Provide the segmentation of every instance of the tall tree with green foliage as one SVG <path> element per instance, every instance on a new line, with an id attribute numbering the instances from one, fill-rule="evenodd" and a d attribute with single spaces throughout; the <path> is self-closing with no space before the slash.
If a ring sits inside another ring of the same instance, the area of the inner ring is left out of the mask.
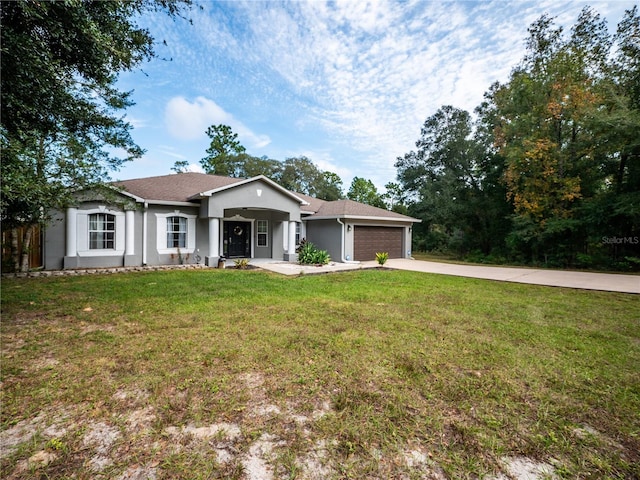
<path id="1" fill-rule="evenodd" d="M 385 186 L 385 193 L 381 195 L 383 200 L 391 211 L 407 215 L 408 211 L 406 204 L 406 192 L 401 184 L 394 182 L 388 182 Z"/>
<path id="2" fill-rule="evenodd" d="M 210 144 L 206 151 L 207 155 L 200 162 L 202 167 L 207 174 L 211 174 L 235 177 L 241 177 L 243 160 L 240 155 L 246 152 L 245 147 L 237 140 L 238 134 L 233 132 L 231 126 L 221 124 L 208 127 L 206 133 L 210 140 Z"/>
<path id="3" fill-rule="evenodd" d="M 341 199 L 344 197 L 343 190 L 343 182 L 339 175 L 333 172 L 327 171 L 322 171 L 322 177 L 318 179 L 320 184 L 315 189 L 315 197 L 327 201 L 333 201 Z"/>
<path id="4" fill-rule="evenodd" d="M 271 159 L 265 156 L 260 157 L 256 157 L 243 153 L 238 156 L 241 164 L 241 174 L 240 176 L 248 178 L 263 175 L 270 179 L 274 179 L 280 176 L 282 169 L 282 164 L 277 160 Z"/>
<path id="5" fill-rule="evenodd" d="M 387 207 L 381 195 L 371 180 L 359 177 L 354 177 L 347 193 L 347 198 L 355 201 L 377 207 L 386 209 Z"/>
<path id="6" fill-rule="evenodd" d="M 421 131 L 421 138 L 416 142 L 417 150 L 397 159 L 398 178 L 406 195 L 411 199 L 410 212 L 423 220 L 423 224 L 417 227 L 417 238 L 422 240 L 426 248 L 446 248 L 462 253 L 480 249 L 486 255 L 504 243 L 496 235 L 495 222 L 501 221 L 499 216 L 503 211 L 507 201 L 492 196 L 493 179 L 490 169 L 495 163 L 475 127 L 468 112 L 449 106 L 444 106 L 426 120 Z"/>
<path id="7" fill-rule="evenodd" d="M 560 266 L 593 266 L 620 269 L 640 268 L 640 128 L 640 20 L 637 7 L 627 10 L 614 35 L 610 34 L 606 24 L 595 11 L 586 7 L 567 36 L 547 15 L 530 25 L 525 58 L 513 69 L 507 84 L 493 84 L 485 95 L 485 101 L 476 109 L 477 121 L 472 125 L 468 113 L 449 107 L 443 107 L 425 122 L 416 151 L 397 159 L 398 179 L 407 194 L 410 213 L 424 220 L 414 231 L 423 248 L 455 247 L 459 251 L 478 249 L 485 254 L 497 248 L 508 254 L 512 260 Z"/>
<path id="8" fill-rule="evenodd" d="M 322 171 L 308 158 L 304 156 L 287 158 L 282 164 L 281 176 L 275 180 L 288 190 L 312 196 L 317 196 L 317 189 L 323 184 L 324 180 Z"/>
<path id="9" fill-rule="evenodd" d="M 600 239 L 614 225 L 601 219 L 611 218 L 612 211 L 603 216 L 596 213 L 613 200 L 612 194 L 620 195 L 619 187 L 633 178 L 634 166 L 637 162 L 640 122 L 633 93 L 632 71 L 637 58 L 632 32 L 638 28 L 637 8 L 627 12 L 615 39 L 607 31 L 606 22 L 590 8 L 584 8 L 568 36 L 564 36 L 561 28 L 554 26 L 552 19 L 544 16 L 530 27 L 526 55 L 522 63 L 514 70 L 508 83 L 495 91 L 493 98 L 499 116 L 496 128 L 497 143 L 506 160 L 505 182 L 508 196 L 515 208 L 514 229 L 510 237 L 511 246 L 535 262 L 543 258 L 559 265 L 588 264 L 602 246 Z M 629 236 L 639 231 L 638 216 L 632 213 L 637 199 L 633 195 L 617 209 L 616 231 L 609 231 L 610 235 Z M 612 64 L 610 54 L 614 39 L 620 43 L 618 61 Z"/>
<path id="10" fill-rule="evenodd" d="M 119 73 L 132 69 L 154 56 L 154 40 L 148 30 L 139 26 L 136 19 L 146 12 L 163 10 L 175 18 L 190 1 L 146 0 L 97 2 L 76 0 L 54 1 L 19 0 L 12 2 L 3 2 L 0 8 L 1 37 L 0 56 L 2 74 L 0 139 L 2 143 L 1 215 L 3 227 L 17 233 L 17 227 L 24 227 L 23 250 L 28 250 L 32 225 L 46 222 L 46 213 L 53 208 L 63 208 L 71 199 L 71 191 L 90 186 L 108 180 L 108 172 L 121 166 L 124 162 L 141 156 L 143 152 L 133 141 L 130 134 L 131 125 L 124 120 L 120 112 L 132 104 L 130 92 L 119 91 L 115 86 Z M 12 268 L 19 268 L 20 252 L 13 252 Z"/>

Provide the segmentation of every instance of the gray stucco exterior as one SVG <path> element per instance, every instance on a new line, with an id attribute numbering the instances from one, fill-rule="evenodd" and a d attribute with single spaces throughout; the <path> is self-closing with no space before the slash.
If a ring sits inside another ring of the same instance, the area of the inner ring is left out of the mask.
<path id="1" fill-rule="evenodd" d="M 306 223 L 306 229 L 307 239 L 319 248 L 328 252 L 332 260 L 339 262 L 343 261 L 342 257 L 343 229 L 336 219 L 328 220 L 320 220 Z"/>
<path id="2" fill-rule="evenodd" d="M 51 211 L 52 220 L 44 235 L 44 268 L 48 270 L 195 263 L 217 266 L 220 257 L 269 258 L 291 261 L 298 260 L 295 251 L 298 240 L 305 238 L 328 252 L 333 261 L 350 261 L 353 257 L 352 226 L 362 222 L 371 222 L 370 218 L 338 211 L 322 217 L 315 216 L 310 201 L 331 207 L 331 203 L 295 194 L 263 176 L 246 179 L 236 179 L 199 174 L 177 174 L 119 182 L 118 189 L 82 192 L 76 196 L 77 202 L 65 211 Z M 406 242 L 410 245 L 410 225 L 416 220 L 375 208 L 376 224 L 406 227 Z M 359 210 L 364 209 L 371 214 L 371 207 L 351 202 L 349 208 Z M 391 219 L 386 215 L 399 217 Z"/>

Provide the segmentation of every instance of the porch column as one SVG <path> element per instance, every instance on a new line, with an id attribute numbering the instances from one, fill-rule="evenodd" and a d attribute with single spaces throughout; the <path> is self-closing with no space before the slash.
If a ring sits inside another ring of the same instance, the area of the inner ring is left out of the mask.
<path id="1" fill-rule="evenodd" d="M 133 210 L 125 210 L 125 243 L 124 266 L 131 266 L 140 265 L 140 259 L 136 259 L 135 252 L 135 214 Z"/>
<path id="2" fill-rule="evenodd" d="M 292 262 L 296 262 L 297 258 L 295 241 L 296 229 L 296 221 L 290 221 L 288 227 L 288 239 L 287 252 L 285 255 L 285 260 Z"/>
<path id="3" fill-rule="evenodd" d="M 134 211 L 130 210 L 125 210 L 125 255 L 134 255 Z"/>
<path id="4" fill-rule="evenodd" d="M 68 207 L 66 213 L 66 256 L 71 257 L 77 255 L 77 209 L 72 207 Z"/>
<path id="5" fill-rule="evenodd" d="M 296 222 L 290 220 L 289 224 L 289 228 L 288 249 L 288 253 L 291 255 L 295 255 L 296 245 L 295 246 L 296 226 Z"/>
<path id="6" fill-rule="evenodd" d="M 65 257 L 63 258 L 62 267 L 64 269 L 71 269 L 79 267 L 79 261 L 77 243 L 77 215 L 78 209 L 70 206 L 66 211 L 66 221 L 65 242 L 66 246 L 65 251 Z"/>
<path id="7" fill-rule="evenodd" d="M 205 260 L 206 265 L 211 266 L 217 266 L 218 259 L 220 254 L 219 249 L 220 233 L 220 222 L 219 218 L 209 218 L 208 230 L 209 232 L 209 250 L 208 255 Z"/>

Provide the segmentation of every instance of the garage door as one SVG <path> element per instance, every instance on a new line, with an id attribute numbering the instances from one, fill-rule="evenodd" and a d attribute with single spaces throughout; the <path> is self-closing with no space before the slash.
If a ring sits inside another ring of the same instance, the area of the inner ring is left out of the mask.
<path id="1" fill-rule="evenodd" d="M 375 260 L 375 254 L 378 252 L 389 252 L 389 258 L 403 258 L 403 241 L 404 229 L 396 227 L 385 227 L 355 226 L 354 233 L 354 260 L 364 261 Z"/>

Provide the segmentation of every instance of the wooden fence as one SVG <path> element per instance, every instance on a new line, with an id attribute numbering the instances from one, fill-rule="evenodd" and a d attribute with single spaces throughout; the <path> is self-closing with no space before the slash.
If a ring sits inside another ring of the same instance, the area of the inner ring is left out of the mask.
<path id="1" fill-rule="evenodd" d="M 36 226 L 33 233 L 29 255 L 29 268 L 37 268 L 43 266 L 43 244 L 42 231 L 40 227 Z M 2 229 L 2 265 L 8 265 L 11 261 L 11 230 Z M 18 239 L 18 249 L 21 250 L 22 245 L 22 241 L 26 227 L 20 227 L 17 229 Z"/>

